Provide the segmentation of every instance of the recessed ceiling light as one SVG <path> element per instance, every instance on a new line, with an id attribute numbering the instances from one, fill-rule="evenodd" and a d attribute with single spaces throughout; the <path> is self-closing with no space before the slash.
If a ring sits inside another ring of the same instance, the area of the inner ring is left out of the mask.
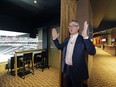
<path id="1" fill-rule="evenodd" d="M 38 3 L 36 2 L 38 1 L 34 0 L 34 3 Z"/>

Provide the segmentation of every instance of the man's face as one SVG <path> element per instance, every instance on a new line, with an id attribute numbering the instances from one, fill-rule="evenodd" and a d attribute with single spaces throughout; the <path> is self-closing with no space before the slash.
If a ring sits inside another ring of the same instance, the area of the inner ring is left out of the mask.
<path id="1" fill-rule="evenodd" d="M 71 21 L 73 22 L 70 22 L 68 27 L 69 29 L 70 34 L 73 35 L 77 33 L 78 33 L 79 28 L 79 24 L 77 22 Z"/>

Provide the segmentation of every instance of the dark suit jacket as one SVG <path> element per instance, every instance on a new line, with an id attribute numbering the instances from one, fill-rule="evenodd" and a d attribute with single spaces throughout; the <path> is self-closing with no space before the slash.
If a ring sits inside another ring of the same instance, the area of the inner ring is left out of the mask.
<path id="1" fill-rule="evenodd" d="M 82 39 L 84 38 L 80 35 L 79 34 L 76 40 L 73 52 L 72 59 L 73 66 L 71 70 L 70 69 L 70 73 L 71 77 L 77 81 L 80 81 L 88 79 L 88 69 L 86 60 L 85 56 L 85 52 L 86 52 L 91 55 L 95 55 L 96 52 L 95 47 L 91 41 L 89 40 L 91 39 Z M 63 41 L 64 42 L 60 44 L 58 40 L 59 39 L 53 40 L 53 41 L 56 47 L 59 49 L 63 50 L 62 65 L 62 72 L 66 71 L 65 70 L 65 61 L 67 46 L 68 42 L 70 38 L 71 37 L 67 38 Z"/>

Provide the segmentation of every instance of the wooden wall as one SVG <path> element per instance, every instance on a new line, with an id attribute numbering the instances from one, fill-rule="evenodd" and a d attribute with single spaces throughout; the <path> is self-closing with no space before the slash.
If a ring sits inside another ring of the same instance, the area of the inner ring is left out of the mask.
<path id="1" fill-rule="evenodd" d="M 61 0 L 61 11 L 60 26 L 60 41 L 62 42 L 65 38 L 69 36 L 68 25 L 71 20 L 77 20 L 77 0 Z M 59 80 L 60 82 L 59 87 L 63 87 L 61 86 L 62 82 L 61 84 L 62 79 L 61 72 L 61 68 L 60 69 L 60 70 L 59 74 L 60 72 L 59 77 L 60 77 Z M 61 57 L 62 53 L 60 50 L 59 55 L 60 63 L 60 67 L 61 67 L 61 61 L 62 55 Z"/>
<path id="2" fill-rule="evenodd" d="M 77 0 L 61 0 L 61 15 L 60 28 L 60 32 L 61 36 L 59 37 L 61 37 L 61 41 L 65 40 L 63 39 L 66 38 L 68 35 L 69 37 L 68 26 L 69 22 L 72 20 L 77 20 Z"/>

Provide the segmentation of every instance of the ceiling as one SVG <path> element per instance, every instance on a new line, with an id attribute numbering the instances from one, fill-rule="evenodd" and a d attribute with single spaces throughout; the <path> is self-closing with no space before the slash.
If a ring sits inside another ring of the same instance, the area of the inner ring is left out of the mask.
<path id="1" fill-rule="evenodd" d="M 0 0 L 0 29 L 8 30 L 13 31 L 22 31 L 27 33 L 31 32 L 36 28 L 40 27 L 40 28 L 44 26 L 48 26 L 59 25 L 60 23 L 60 0 L 36 0 L 37 2 L 38 3 L 34 3 L 34 0 Z M 102 31 L 108 29 L 110 29 L 116 27 L 116 9 L 115 11 L 116 5 L 116 0 L 90 0 L 90 4 L 92 9 L 93 19 L 93 24 L 94 32 L 97 32 Z"/>
<path id="2" fill-rule="evenodd" d="M 28 33 L 29 29 L 38 28 L 36 27 L 41 27 L 49 25 L 57 25 L 59 24 L 60 14 L 60 0 L 36 0 L 37 2 L 38 3 L 34 3 L 34 0 L 0 0 L 0 18 L 4 20 L 2 21 L 1 22 L 5 21 L 6 24 L 8 22 L 6 21 L 5 20 L 13 18 L 14 20 L 18 20 L 23 23 L 26 27 L 27 29 L 27 26 L 29 26 Z M 13 22 L 10 26 L 14 23 L 16 22 Z M 25 28 L 25 33 L 26 31 L 26 30 Z M 11 18 L 8 18 L 9 17 Z M 12 23 L 12 20 L 11 21 Z"/>
<path id="3" fill-rule="evenodd" d="M 93 24 L 94 32 L 97 32 L 102 31 L 107 29 L 111 29 L 115 27 L 116 27 L 116 9 L 115 11 L 116 7 L 116 0 L 90 0 L 91 5 L 92 9 L 93 17 Z"/>

